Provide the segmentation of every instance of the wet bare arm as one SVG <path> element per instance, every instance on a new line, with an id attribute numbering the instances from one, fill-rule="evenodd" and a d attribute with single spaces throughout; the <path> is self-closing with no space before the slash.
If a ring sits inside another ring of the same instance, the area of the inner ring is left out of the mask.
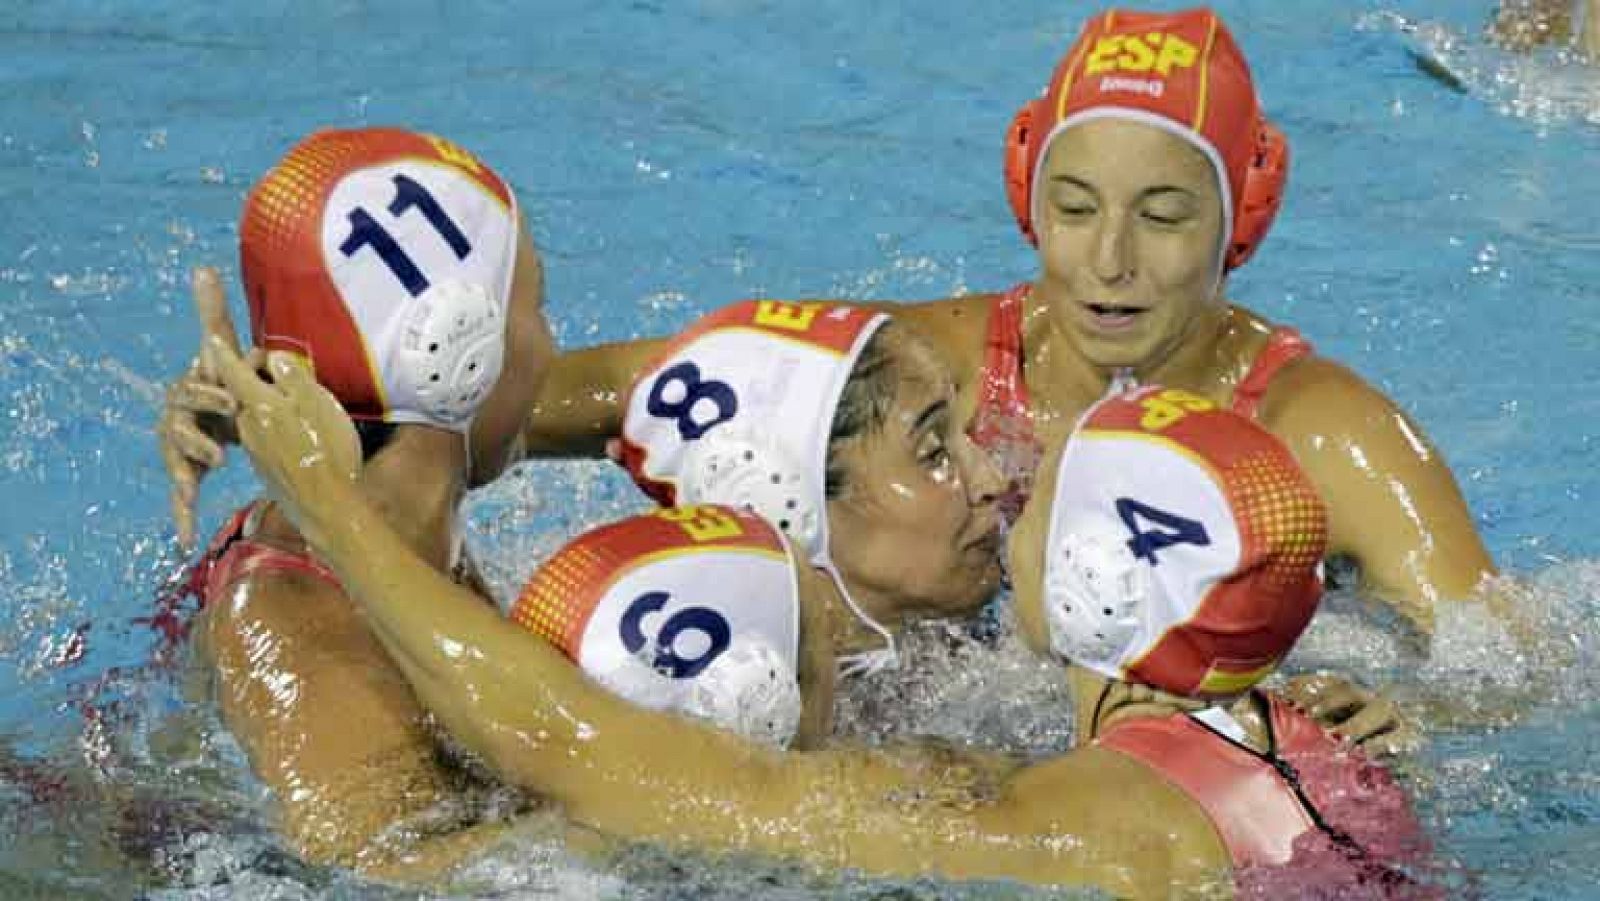
<path id="1" fill-rule="evenodd" d="M 196 541 L 195 509 L 199 485 L 207 473 L 223 464 L 226 445 L 237 442 L 232 419 L 234 411 L 232 398 L 218 383 L 203 353 L 198 353 L 193 363 L 168 387 L 156 432 L 163 461 L 171 484 L 171 511 L 181 544 L 191 548 Z M 200 267 L 191 272 L 191 290 L 203 342 L 211 335 L 217 335 L 237 351 L 239 345 L 218 272 L 211 267 Z"/>
<path id="2" fill-rule="evenodd" d="M 522 432 L 528 457 L 602 457 L 608 441 L 620 435 L 629 390 L 640 373 L 665 351 L 669 337 L 606 344 L 562 353 L 551 365 L 533 410 L 529 414 Z M 947 353 L 959 377 L 975 373 L 982 361 L 983 326 L 986 321 L 987 296 L 906 304 L 882 302 L 866 304 L 914 325 Z"/>
<path id="3" fill-rule="evenodd" d="M 1600 0 L 1584 0 L 1582 27 L 1578 35 L 1577 46 L 1593 62 L 1600 61 Z"/>
<path id="4" fill-rule="evenodd" d="M 1346 555 L 1359 565 L 1366 591 L 1395 607 L 1423 633 L 1432 634 L 1438 603 L 1471 598 L 1495 569 L 1449 467 L 1424 434 L 1392 402 L 1342 366 L 1317 357 L 1287 369 L 1268 394 L 1261 420 L 1287 444 L 1318 488 L 1329 509 L 1330 555 Z"/>
<path id="5" fill-rule="evenodd" d="M 222 371 L 241 406 L 241 436 L 264 480 L 365 609 L 377 633 L 423 701 L 455 736 L 510 781 L 554 797 L 575 820 L 615 835 L 726 850 L 771 853 L 830 867 L 853 867 L 882 874 L 1020 878 L 1037 882 L 1096 885 L 1122 896 L 1163 897 L 1178 884 L 1209 884 L 1227 857 L 1207 823 L 1187 800 L 1125 756 L 1090 750 L 1027 768 L 992 786 L 977 776 L 981 768 L 942 767 L 858 749 L 786 755 L 676 717 L 640 711 L 596 686 L 542 639 L 513 626 L 417 559 L 348 483 L 323 462 L 324 435 L 339 429 L 342 413 L 293 362 L 275 357 L 271 369 L 279 387 L 268 386 L 224 350 Z"/>
<path id="6" fill-rule="evenodd" d="M 603 457 L 607 441 L 620 435 L 629 391 L 638 374 L 665 348 L 665 339 L 645 339 L 611 344 L 561 353 L 550 365 L 534 407 L 526 419 L 523 433 L 527 457 Z"/>

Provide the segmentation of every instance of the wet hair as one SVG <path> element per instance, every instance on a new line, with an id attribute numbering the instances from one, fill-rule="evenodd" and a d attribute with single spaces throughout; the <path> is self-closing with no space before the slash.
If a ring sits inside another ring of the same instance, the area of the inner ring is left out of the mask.
<path id="1" fill-rule="evenodd" d="M 368 462 L 392 440 L 397 425 L 377 420 L 358 419 L 353 421 L 361 446 L 363 463 Z"/>
<path id="2" fill-rule="evenodd" d="M 849 488 L 848 477 L 840 460 L 840 452 L 847 443 L 865 434 L 876 432 L 884 426 L 895 396 L 900 374 L 900 363 L 891 334 L 898 334 L 898 328 L 892 320 L 880 327 L 863 348 L 841 393 L 828 438 L 824 490 L 826 499 L 836 499 Z"/>

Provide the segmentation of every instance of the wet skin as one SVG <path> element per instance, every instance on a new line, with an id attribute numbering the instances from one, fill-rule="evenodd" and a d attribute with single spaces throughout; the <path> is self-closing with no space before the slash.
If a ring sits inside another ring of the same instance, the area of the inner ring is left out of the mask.
<path id="1" fill-rule="evenodd" d="M 422 706 L 357 609 L 337 586 L 296 573 L 259 573 L 241 578 L 210 603 L 195 626 L 202 656 L 213 666 L 217 698 L 226 722 L 247 753 L 256 773 L 274 791 L 281 828 L 290 845 L 307 860 L 355 866 L 376 874 L 402 876 L 414 869 L 429 874 L 486 839 L 460 831 L 471 815 L 437 816 L 444 802 L 460 800 L 472 783 L 460 769 L 446 762 Z M 542 274 L 536 252 L 524 236 L 515 273 L 507 329 L 507 359 L 503 375 L 474 423 L 472 470 L 460 435 L 424 426 L 399 426 L 388 444 L 359 469 L 359 488 L 423 562 L 441 572 L 450 568 L 457 508 L 471 479 L 485 481 L 518 456 L 521 416 L 535 394 L 554 347 L 542 312 Z M 236 346 L 220 283 L 213 271 L 201 271 L 195 281 L 196 303 L 207 335 L 219 334 Z M 302 554 L 306 546 L 294 527 L 275 510 L 267 511 L 251 541 Z M 176 386 L 173 392 L 211 404 L 210 414 L 225 422 L 234 409 L 205 391 L 210 365 L 201 361 L 187 377 L 202 384 Z M 181 415 L 170 409 L 163 423 L 164 436 L 182 430 Z M 345 446 L 341 466 L 356 471 L 360 451 Z"/>
<path id="2" fill-rule="evenodd" d="M 1226 300 L 1217 278 L 1221 221 L 1219 186 L 1204 158 L 1188 142 L 1148 125 L 1118 120 L 1097 120 L 1071 129 L 1056 140 L 1048 157 L 1040 216 L 1039 272 L 1023 303 L 1022 343 L 1024 376 L 1036 431 L 1048 446 L 1106 390 L 1118 368 L 1130 368 L 1141 379 L 1187 390 L 1226 406 L 1272 333 L 1273 323 Z M 1389 399 L 1335 361 L 1313 355 L 1290 364 L 1269 384 L 1258 419 L 1288 445 L 1330 506 L 1331 553 L 1357 564 L 1363 591 L 1395 607 L 1422 636 L 1432 632 L 1436 605 L 1481 596 L 1516 629 L 1520 613 L 1499 594 L 1479 589 L 1496 572 L 1448 466 L 1421 429 Z M 595 454 L 620 427 L 622 393 L 661 345 L 642 341 L 567 352 L 558 359 L 527 423 L 528 448 L 535 455 Z M 976 407 L 993 294 L 884 307 L 931 339 L 951 366 L 958 388 L 954 412 L 964 422 Z"/>

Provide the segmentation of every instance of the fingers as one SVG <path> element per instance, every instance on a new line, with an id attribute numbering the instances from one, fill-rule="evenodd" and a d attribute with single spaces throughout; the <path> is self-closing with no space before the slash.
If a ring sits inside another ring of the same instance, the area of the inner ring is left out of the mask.
<path id="1" fill-rule="evenodd" d="M 197 486 L 197 481 L 190 463 L 183 455 L 176 444 L 168 441 L 164 435 L 161 444 L 161 453 L 172 484 L 170 495 L 170 506 L 181 546 L 186 550 L 192 549 L 196 538 L 195 519 L 193 509 Z"/>
<path id="2" fill-rule="evenodd" d="M 207 469 L 220 468 L 225 461 L 225 453 L 221 445 L 192 423 L 176 419 L 168 423 L 162 438 L 163 454 L 170 448 L 181 455 L 186 465 L 185 469 L 191 472 L 197 464 Z"/>
<path id="3" fill-rule="evenodd" d="M 169 410 L 185 411 L 196 414 L 210 414 L 223 417 L 231 417 L 237 414 L 237 405 L 233 396 L 224 387 L 186 375 L 172 385 L 168 392 L 167 403 Z"/>
<path id="4" fill-rule="evenodd" d="M 1312 697 L 1301 705 L 1307 714 L 1316 720 L 1325 724 L 1336 725 L 1343 731 L 1343 723 L 1366 707 L 1379 703 L 1374 696 L 1354 690 L 1345 685 L 1323 691 Z"/>
<path id="5" fill-rule="evenodd" d="M 1385 702 L 1374 702 L 1344 721 L 1337 730 L 1344 738 L 1357 744 L 1361 744 L 1373 738 L 1392 732 L 1400 726 L 1398 712 L 1393 705 Z"/>
<path id="6" fill-rule="evenodd" d="M 1402 716 L 1396 708 L 1387 709 L 1369 709 L 1352 718 L 1347 725 L 1348 731 L 1346 737 L 1372 756 L 1379 758 L 1391 758 L 1416 752 L 1422 744 L 1422 737 L 1416 727 Z"/>
<path id="7" fill-rule="evenodd" d="M 237 350 L 219 335 L 209 334 L 206 338 L 203 356 L 209 358 L 209 364 L 240 406 L 264 404 L 269 405 L 281 397 L 272 386 L 263 381 L 257 374 L 240 356 Z"/>
<path id="8" fill-rule="evenodd" d="M 265 355 L 267 368 L 273 376 L 275 384 L 291 395 L 300 394 L 310 390 L 318 384 L 305 360 L 297 355 L 281 351 L 274 351 Z"/>
<path id="9" fill-rule="evenodd" d="M 197 313 L 202 329 L 202 341 L 208 336 L 215 335 L 222 337 L 236 353 L 240 348 L 235 327 L 231 318 L 221 280 L 217 270 L 211 267 L 198 267 L 192 271 L 191 286 Z"/>

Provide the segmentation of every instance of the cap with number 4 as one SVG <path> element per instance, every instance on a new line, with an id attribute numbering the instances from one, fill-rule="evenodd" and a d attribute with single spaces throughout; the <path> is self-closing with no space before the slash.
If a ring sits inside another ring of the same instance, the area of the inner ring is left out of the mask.
<path id="1" fill-rule="evenodd" d="M 1321 598 L 1321 563 L 1327 540 L 1326 515 L 1319 496 L 1286 447 L 1254 422 L 1185 392 L 1151 386 L 1106 398 L 1087 412 L 1068 441 L 1060 459 L 1044 563 L 1044 605 L 1053 649 L 1073 662 L 1110 677 L 1145 684 L 1174 694 L 1214 699 L 1238 695 L 1271 672 L 1307 626 Z"/>
<path id="2" fill-rule="evenodd" d="M 240 227 L 241 265 L 256 346 L 299 353 L 310 360 L 318 378 L 355 418 L 465 430 L 497 379 L 503 364 L 506 314 L 518 243 L 518 218 L 514 194 L 496 174 L 466 151 L 440 137 L 391 128 L 319 131 L 298 144 L 258 182 L 247 199 Z"/>

